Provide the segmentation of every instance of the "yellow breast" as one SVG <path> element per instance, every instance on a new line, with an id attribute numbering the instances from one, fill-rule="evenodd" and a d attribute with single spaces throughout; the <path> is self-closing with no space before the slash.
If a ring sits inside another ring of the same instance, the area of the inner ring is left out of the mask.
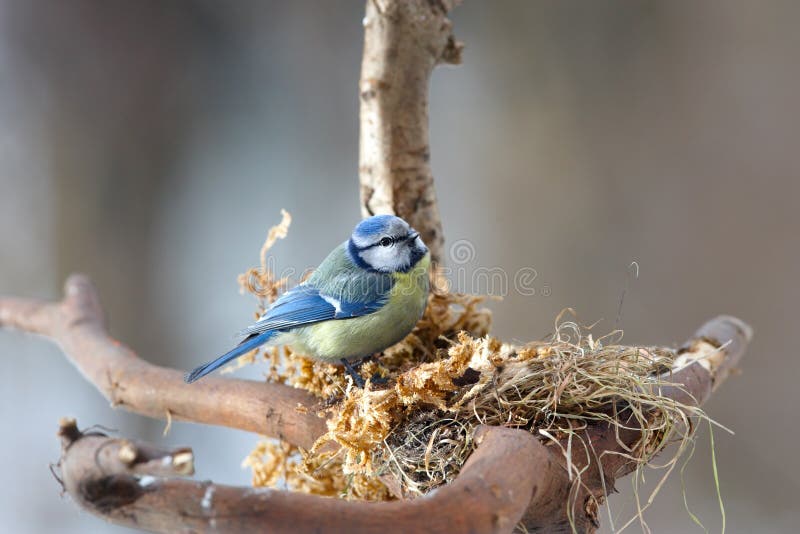
<path id="1" fill-rule="evenodd" d="M 394 283 L 387 304 L 376 312 L 360 317 L 327 321 L 294 330 L 294 340 L 289 344 L 298 352 L 321 360 L 337 361 L 343 358 L 351 360 L 372 355 L 402 340 L 413 328 L 422 315 L 426 306 L 429 289 L 429 276 L 430 258 L 427 254 L 408 273 L 393 273 Z"/>

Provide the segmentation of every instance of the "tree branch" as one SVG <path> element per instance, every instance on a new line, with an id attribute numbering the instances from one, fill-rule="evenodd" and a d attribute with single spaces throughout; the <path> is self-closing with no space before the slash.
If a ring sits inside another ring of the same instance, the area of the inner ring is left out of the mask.
<path id="1" fill-rule="evenodd" d="M 362 211 L 365 216 L 381 213 L 392 213 L 401 216 L 420 232 L 436 263 L 441 261 L 444 240 L 429 161 L 428 96 L 429 79 L 434 68 L 439 63 L 460 63 L 462 44 L 454 40 L 447 14 L 458 2 L 454 0 L 368 0 L 366 6 L 364 47 L 360 83 L 360 173 Z"/>
<path id="2" fill-rule="evenodd" d="M 306 392 L 279 384 L 213 377 L 192 385 L 184 384 L 182 371 L 153 365 L 141 359 L 131 350 L 108 335 L 100 304 L 95 289 L 86 277 L 74 274 L 65 282 L 65 299 L 57 304 L 18 298 L 0 298 L 0 327 L 11 327 L 48 337 L 59 345 L 67 357 L 96 388 L 115 406 L 150 417 L 163 419 L 167 418 L 229 427 L 282 438 L 291 443 L 307 448 L 326 430 L 324 420 L 316 415 L 317 400 Z M 300 405 L 308 410 L 297 410 Z"/>
<path id="3" fill-rule="evenodd" d="M 621 430 L 603 423 L 591 426 L 582 434 L 597 455 L 593 460 L 576 450 L 570 462 L 584 471 L 580 486 L 569 479 L 565 458 L 558 448 L 546 446 L 527 431 L 480 426 L 475 439 L 478 446 L 454 482 L 423 499 L 382 503 L 351 502 L 272 490 L 230 487 L 211 483 L 153 477 L 191 474 L 191 452 L 185 449 L 168 452 L 143 444 L 78 432 L 73 421 L 66 421 L 61 429 L 63 452 L 60 464 L 64 487 L 80 506 L 113 522 L 157 532 L 170 532 L 187 528 L 199 531 L 246 532 L 265 530 L 272 532 L 303 532 L 328 531 L 373 532 L 387 527 L 404 532 L 510 532 L 519 521 L 529 530 L 571 532 L 570 515 L 577 532 L 593 532 L 598 526 L 598 507 L 613 488 L 615 480 L 631 472 L 637 464 L 621 455 L 634 448 L 643 435 L 635 429 Z M 705 324 L 685 347 L 678 362 L 685 366 L 670 377 L 675 387 L 662 387 L 662 395 L 689 404 L 704 401 L 739 361 L 752 335 L 748 326 L 733 317 L 720 317 Z M 34 325 L 40 305 L 31 305 L 30 326 Z M 602 474 L 595 458 L 602 458 Z"/>
<path id="4" fill-rule="evenodd" d="M 489 533 L 510 531 L 520 518 L 541 476 L 528 476 L 518 465 L 536 465 L 549 454 L 546 448 L 529 433 L 493 427 L 479 428 L 475 439 L 480 443 L 455 482 L 424 499 L 375 503 L 357 502 L 265 489 L 226 486 L 211 483 L 160 477 L 186 473 L 171 467 L 177 455 L 192 454 L 182 449 L 170 452 L 116 438 L 78 432 L 72 420 L 61 424 L 62 457 L 59 463 L 65 489 L 75 501 L 85 509 L 114 523 L 155 532 L 171 533 L 180 531 L 237 533 L 268 532 L 274 533 L 331 532 L 368 533 L 372 532 Z M 124 461 L 133 456 L 132 451 L 151 451 L 140 461 Z"/>

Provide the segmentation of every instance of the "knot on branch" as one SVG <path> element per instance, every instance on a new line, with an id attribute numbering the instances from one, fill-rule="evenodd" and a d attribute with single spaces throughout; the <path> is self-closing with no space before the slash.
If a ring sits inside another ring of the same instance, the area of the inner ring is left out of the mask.
<path id="1" fill-rule="evenodd" d="M 122 438 L 110 437 L 101 432 L 79 430 L 75 419 L 65 417 L 60 423 L 58 432 L 62 446 L 62 456 L 57 466 L 60 471 L 59 479 L 68 493 L 80 504 L 95 513 L 103 516 L 116 513 L 120 509 L 135 502 L 159 483 L 158 477 L 189 476 L 194 473 L 194 456 L 192 450 L 184 447 L 168 450 Z"/>
<path id="2" fill-rule="evenodd" d="M 446 43 L 439 58 L 440 63 L 456 65 L 461 64 L 462 60 L 462 54 L 464 47 L 464 43 L 457 40 L 453 35 L 449 35 Z"/>
<path id="3" fill-rule="evenodd" d="M 71 274 L 66 281 L 64 288 L 65 296 L 61 306 L 66 319 L 65 326 L 71 328 L 82 325 L 91 325 L 105 332 L 106 327 L 104 315 L 98 294 L 94 285 L 86 275 L 80 274 Z"/>
<path id="4" fill-rule="evenodd" d="M 114 438 L 95 430 L 80 431 L 74 418 L 62 418 L 59 424 L 58 435 L 61 439 L 62 449 L 65 458 L 72 458 L 74 463 L 90 469 L 98 469 L 103 475 L 118 474 L 157 476 L 190 476 L 194 474 L 194 454 L 190 447 L 181 447 L 169 450 L 162 449 L 145 443 L 132 441 L 125 438 Z M 87 451 L 92 451 L 91 458 L 87 458 Z M 76 451 L 73 457 L 70 452 L 74 447 Z"/>

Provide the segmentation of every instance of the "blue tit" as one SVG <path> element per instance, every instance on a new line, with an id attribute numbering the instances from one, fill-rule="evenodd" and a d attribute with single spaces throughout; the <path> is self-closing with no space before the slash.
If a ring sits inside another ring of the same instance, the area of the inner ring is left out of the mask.
<path id="1" fill-rule="evenodd" d="M 403 218 L 387 215 L 376 215 L 363 220 L 356 226 L 350 238 L 332 251 L 307 280 L 280 296 L 258 321 L 242 331 L 244 338 L 240 344 L 225 354 L 195 369 L 186 375 L 185 381 L 191 383 L 221 367 L 230 361 L 262 345 L 288 345 L 295 352 L 329 363 L 343 363 L 358 384 L 363 386 L 363 380 L 354 372 L 350 363 L 373 355 L 402 340 L 413 328 L 425 310 L 429 289 L 430 253 L 418 234 Z"/>

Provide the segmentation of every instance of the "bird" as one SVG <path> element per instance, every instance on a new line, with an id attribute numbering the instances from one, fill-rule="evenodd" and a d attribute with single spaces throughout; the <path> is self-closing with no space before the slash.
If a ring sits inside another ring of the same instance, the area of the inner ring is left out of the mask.
<path id="1" fill-rule="evenodd" d="M 338 246 L 326 257 L 308 279 L 282 294 L 257 321 L 240 332 L 243 338 L 232 350 L 186 374 L 185 382 L 192 383 L 260 346 L 288 345 L 293 351 L 327 363 L 341 363 L 357 385 L 363 388 L 365 383 L 350 362 L 360 362 L 401 341 L 414 327 L 424 313 L 430 288 L 429 273 L 431 261 L 429 251 L 417 231 L 401 218 L 393 215 L 375 215 L 364 219 L 356 225 L 349 239 Z"/>

